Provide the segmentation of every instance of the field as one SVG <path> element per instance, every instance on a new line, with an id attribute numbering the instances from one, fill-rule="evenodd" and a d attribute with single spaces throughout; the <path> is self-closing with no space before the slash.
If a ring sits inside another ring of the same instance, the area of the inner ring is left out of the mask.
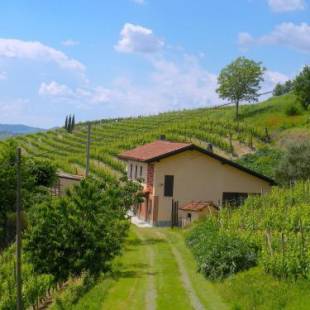
<path id="1" fill-rule="evenodd" d="M 304 112 L 300 115 L 292 116 L 287 116 L 285 112 L 287 104 L 295 101 L 294 95 L 285 96 L 272 98 L 262 103 L 253 105 L 245 105 L 241 107 L 241 119 L 238 125 L 234 120 L 234 107 L 228 107 L 217 109 L 206 108 L 165 113 L 153 116 L 119 119 L 101 120 L 92 122 L 91 141 L 90 171 L 95 176 L 103 176 L 116 177 L 124 172 L 124 164 L 117 159 L 117 154 L 123 150 L 157 139 L 162 134 L 166 135 L 167 139 L 179 141 L 188 141 L 207 148 L 208 143 L 212 143 L 215 152 L 228 158 L 235 159 L 245 154 L 252 153 L 257 149 L 267 145 L 276 146 L 284 144 L 287 136 L 292 139 L 309 135 L 310 121 L 310 112 Z M 87 133 L 87 127 L 85 122 L 77 125 L 73 133 L 68 133 L 62 128 L 14 138 L 23 149 L 25 155 L 49 158 L 57 164 L 60 170 L 81 175 L 85 174 L 85 160 Z"/>

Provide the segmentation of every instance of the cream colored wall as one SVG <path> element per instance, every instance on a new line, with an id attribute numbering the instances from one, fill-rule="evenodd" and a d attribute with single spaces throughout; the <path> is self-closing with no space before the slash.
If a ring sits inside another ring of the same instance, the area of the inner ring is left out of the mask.
<path id="1" fill-rule="evenodd" d="M 134 181 L 135 177 L 135 168 L 136 164 L 138 168 L 137 173 L 138 171 L 138 179 L 140 179 L 140 166 L 142 166 L 143 167 L 142 176 L 143 181 L 142 184 L 145 184 L 147 179 L 147 164 L 142 162 L 134 161 L 130 161 L 132 160 L 128 161 L 127 162 L 127 173 L 128 179 L 130 176 L 130 167 L 131 163 L 133 165 L 133 169 L 132 178 Z"/>
<path id="2" fill-rule="evenodd" d="M 154 176 L 154 195 L 158 195 L 159 199 L 158 218 L 158 222 L 170 221 L 171 217 L 171 207 L 172 197 L 163 197 L 164 181 L 164 175 L 174 175 L 174 200 L 179 201 L 179 206 L 191 201 L 212 201 L 217 204 L 221 204 L 223 192 L 256 193 L 265 193 L 269 191 L 271 187 L 268 182 L 246 173 L 227 164 L 223 164 L 219 161 L 197 151 L 187 151 L 161 160 L 155 163 Z"/>

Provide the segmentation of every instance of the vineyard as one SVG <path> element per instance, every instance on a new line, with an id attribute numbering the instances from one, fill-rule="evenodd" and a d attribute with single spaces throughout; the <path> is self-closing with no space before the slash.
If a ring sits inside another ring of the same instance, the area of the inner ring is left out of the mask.
<path id="1" fill-rule="evenodd" d="M 275 130 L 292 126 L 292 122 L 304 126 L 307 122 L 308 115 L 299 116 L 293 120 L 289 118 L 285 118 L 282 111 L 287 100 L 292 100 L 292 97 L 282 98 L 283 104 L 276 98 L 257 105 L 243 106 L 241 110 L 242 120 L 238 123 L 233 120 L 234 108 L 230 107 L 215 109 L 206 108 L 158 114 L 160 115 L 133 118 L 107 119 L 91 122 L 91 137 L 90 170 L 94 176 L 100 177 L 105 176 L 114 178 L 120 175 L 124 170 L 124 164 L 117 159 L 117 154 L 123 150 L 157 139 L 161 135 L 165 135 L 170 140 L 191 142 L 206 148 L 210 142 L 213 146 L 216 153 L 229 158 L 234 159 L 241 155 L 249 153 L 260 147 L 270 143 L 272 134 Z M 71 173 L 83 175 L 85 170 L 85 154 L 87 135 L 87 123 L 79 123 L 72 134 L 61 128 L 24 136 L 15 137 L 25 154 L 29 156 L 39 156 L 53 160 L 61 170 Z M 274 128 L 274 123 L 270 124 L 270 120 L 278 121 L 278 128 Z M 270 119 L 270 109 L 275 110 Z M 264 120 L 260 120 L 263 116 Z"/>

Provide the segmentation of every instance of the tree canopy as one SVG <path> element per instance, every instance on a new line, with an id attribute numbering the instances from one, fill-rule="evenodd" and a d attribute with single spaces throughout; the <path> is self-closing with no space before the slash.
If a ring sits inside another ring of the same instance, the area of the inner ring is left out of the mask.
<path id="1" fill-rule="evenodd" d="M 239 106 L 240 102 L 244 101 L 246 102 L 257 101 L 258 97 L 258 92 L 261 88 L 260 84 L 263 80 L 263 74 L 265 69 L 263 68 L 261 63 L 248 59 L 244 57 L 239 57 L 234 61 L 224 68 L 221 71 L 218 78 L 218 82 L 219 86 L 217 91 L 221 99 L 227 99 L 232 102 L 236 104 L 236 119 L 240 118 L 239 117 Z"/>
<path id="2" fill-rule="evenodd" d="M 297 76 L 294 82 L 294 91 L 296 95 L 298 100 L 305 109 L 307 109 L 310 105 L 310 66 L 308 65 L 303 68 L 303 69 L 301 73 Z"/>
<path id="3" fill-rule="evenodd" d="M 14 222 L 14 218 L 16 199 L 16 151 L 17 145 L 14 141 L 9 141 L 0 148 L 0 249 L 10 243 L 14 237 L 15 223 L 12 223 L 12 219 Z M 52 185 L 56 177 L 56 167 L 48 160 L 31 159 L 26 157 L 22 157 L 21 168 L 22 190 L 22 199 L 23 209 L 26 210 L 31 206 L 37 202 L 47 198 L 49 196 L 45 187 Z"/>
<path id="4" fill-rule="evenodd" d="M 99 181 L 88 177 L 68 192 L 66 196 L 56 200 L 44 202 L 32 208 L 29 219 L 30 224 L 25 236 L 26 240 L 25 249 L 30 262 L 34 267 L 34 272 L 52 274 L 58 282 L 64 280 L 71 276 L 78 276 L 84 271 L 95 275 L 107 269 L 112 258 L 120 252 L 122 243 L 127 233 L 129 226 L 129 222 L 126 216 L 127 209 L 135 203 L 141 200 L 140 188 L 138 184 L 126 180 L 118 181 Z"/>

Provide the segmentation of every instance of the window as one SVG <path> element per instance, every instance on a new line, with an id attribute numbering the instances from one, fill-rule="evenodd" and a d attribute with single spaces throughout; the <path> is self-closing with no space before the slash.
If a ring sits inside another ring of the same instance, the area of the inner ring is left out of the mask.
<path id="1" fill-rule="evenodd" d="M 135 169 L 135 179 L 137 179 L 137 172 L 138 166 L 136 164 Z"/>
<path id="2" fill-rule="evenodd" d="M 143 167 L 141 165 L 140 167 L 140 177 L 142 178 L 143 171 Z"/>
<path id="3" fill-rule="evenodd" d="M 164 196 L 169 197 L 173 197 L 174 178 L 174 176 L 170 175 L 165 175 L 164 186 Z"/>
<path id="4" fill-rule="evenodd" d="M 243 204 L 243 203 L 248 196 L 248 194 L 246 193 L 228 192 L 224 192 L 222 202 L 224 206 L 228 204 L 229 205 L 235 207 L 237 207 Z"/>
<path id="5" fill-rule="evenodd" d="M 133 167 L 132 163 L 131 165 L 130 163 L 129 177 L 131 179 L 132 179 Z"/>

